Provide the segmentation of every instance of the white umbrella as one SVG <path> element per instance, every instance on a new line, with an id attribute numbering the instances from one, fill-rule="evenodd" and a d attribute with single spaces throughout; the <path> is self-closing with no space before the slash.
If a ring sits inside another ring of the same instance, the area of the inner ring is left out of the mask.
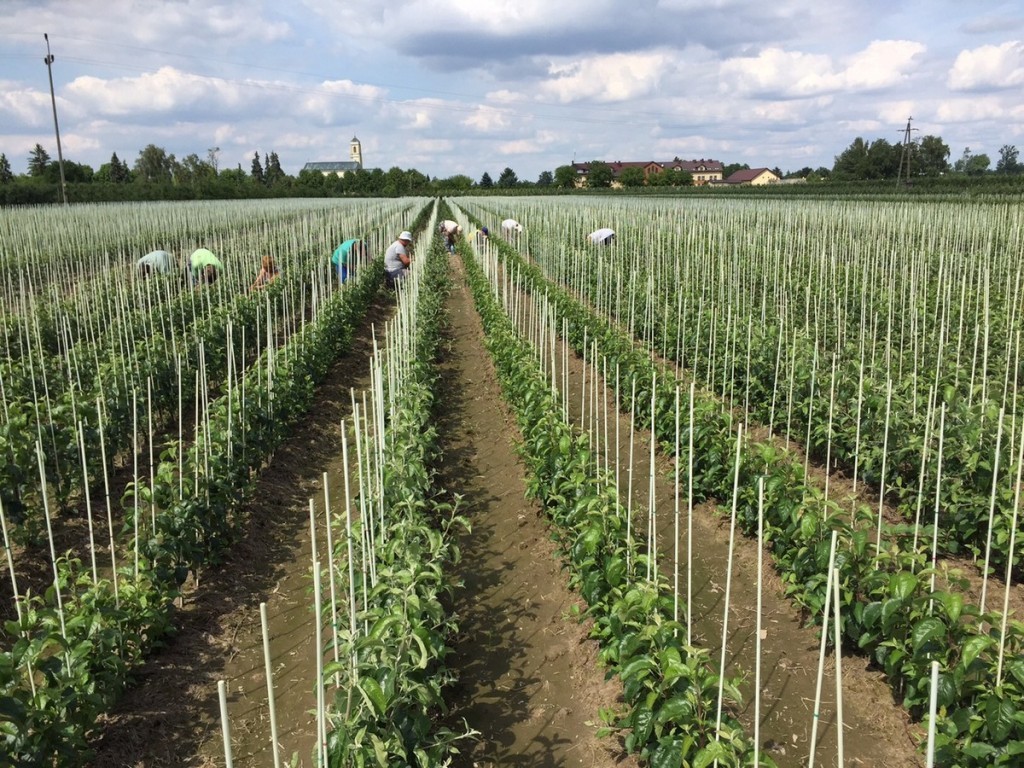
<path id="1" fill-rule="evenodd" d="M 615 234 L 614 230 L 609 228 L 601 228 L 592 233 L 588 236 L 592 243 L 607 243 Z"/>

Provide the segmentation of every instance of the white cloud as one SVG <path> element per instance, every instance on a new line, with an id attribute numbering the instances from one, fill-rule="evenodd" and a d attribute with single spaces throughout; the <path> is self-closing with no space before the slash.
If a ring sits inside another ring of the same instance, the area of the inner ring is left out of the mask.
<path id="1" fill-rule="evenodd" d="M 509 141 L 499 144 L 498 149 L 498 153 L 504 155 L 521 155 L 534 154 L 545 151 L 546 147 L 557 140 L 557 135 L 548 131 L 540 131 L 532 138 L 525 138 Z"/>
<path id="2" fill-rule="evenodd" d="M 481 105 L 474 110 L 471 115 L 461 121 L 462 125 L 483 133 L 495 132 L 507 128 L 511 121 L 511 115 L 508 110 L 493 107 L 485 105 Z"/>
<path id="3" fill-rule="evenodd" d="M 562 103 L 590 100 L 602 102 L 624 101 L 645 96 L 655 91 L 662 79 L 668 77 L 676 68 L 676 58 L 668 53 L 655 51 L 647 53 L 623 53 L 593 57 L 567 63 L 552 63 L 549 68 L 550 79 L 541 83 L 538 90 L 541 94 L 554 97 Z"/>
<path id="4" fill-rule="evenodd" d="M 974 49 L 961 51 L 949 72 L 947 82 L 951 89 L 961 91 L 986 90 L 1013 88 L 1024 84 L 1024 44 L 1020 41 L 1009 41 L 998 45 L 985 45 Z"/>
<path id="5" fill-rule="evenodd" d="M 142 74 L 136 77 L 119 78 L 106 80 L 92 76 L 78 77 L 66 86 L 68 96 L 78 110 L 88 113 L 112 116 L 137 116 L 141 113 L 167 113 L 184 108 L 204 106 L 221 111 L 226 107 L 238 105 L 245 100 L 240 83 L 183 72 L 172 67 L 163 67 L 155 72 Z"/>
<path id="6" fill-rule="evenodd" d="M 386 96 L 386 90 L 375 86 L 357 84 L 349 80 L 324 81 L 313 91 L 304 93 L 300 98 L 298 108 L 300 112 L 314 116 L 323 123 L 330 123 L 335 121 L 352 122 L 359 120 L 372 105 Z"/>
<path id="7" fill-rule="evenodd" d="M 40 127 L 45 125 L 52 115 L 50 97 L 42 91 L 23 89 L 11 89 L 0 83 L 0 114 L 5 115 L 5 122 L 15 125 L 30 127 Z"/>
<path id="8" fill-rule="evenodd" d="M 974 97 L 967 99 L 952 99 L 941 102 L 936 111 L 936 117 L 940 122 L 957 123 L 986 121 L 999 119 L 1005 116 L 1007 111 L 997 97 L 991 96 L 987 97 Z"/>
<path id="9" fill-rule="evenodd" d="M 814 54 L 771 48 L 764 49 L 755 57 L 734 58 L 723 62 L 720 69 L 723 91 L 755 96 L 774 95 L 789 98 L 797 98 L 829 93 L 879 90 L 895 85 L 906 78 L 915 66 L 915 59 L 925 52 L 925 46 L 917 42 L 901 40 L 873 41 L 864 49 L 838 61 L 825 54 Z"/>

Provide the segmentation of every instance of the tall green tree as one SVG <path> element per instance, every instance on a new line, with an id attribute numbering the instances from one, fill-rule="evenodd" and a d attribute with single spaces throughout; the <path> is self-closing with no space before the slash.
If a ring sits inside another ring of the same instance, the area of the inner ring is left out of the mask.
<path id="1" fill-rule="evenodd" d="M 111 156 L 110 164 L 111 176 L 110 180 L 114 183 L 125 183 L 131 180 L 131 171 L 126 162 L 119 160 L 115 151 Z"/>
<path id="2" fill-rule="evenodd" d="M 564 165 L 556 168 L 554 174 L 554 183 L 556 187 L 566 189 L 571 189 L 575 187 L 577 174 L 572 165 Z"/>
<path id="3" fill-rule="evenodd" d="M 30 176 L 37 177 L 42 176 L 47 166 L 50 162 L 50 157 L 47 151 L 38 142 L 30 153 L 28 160 L 28 172 Z"/>
<path id="4" fill-rule="evenodd" d="M 10 163 L 5 154 L 0 153 L 0 184 L 7 184 L 13 181 L 14 175 L 12 171 Z"/>
<path id="5" fill-rule="evenodd" d="M 983 174 L 988 170 L 991 163 L 989 156 L 986 154 L 974 154 L 969 147 L 965 147 L 963 154 L 954 164 L 954 171 L 970 176 L 979 176 Z"/>
<path id="6" fill-rule="evenodd" d="M 535 186 L 542 187 L 549 187 L 553 185 L 554 181 L 554 177 L 551 171 L 544 170 L 540 173 Z"/>
<path id="7" fill-rule="evenodd" d="M 258 184 L 265 184 L 265 177 L 263 168 L 260 159 L 259 153 L 255 152 L 252 162 L 250 175 L 254 182 Z"/>
<path id="8" fill-rule="evenodd" d="M 147 183 L 171 183 L 173 176 L 173 171 L 176 161 L 173 154 L 169 155 L 164 149 L 153 144 L 150 144 L 140 151 L 134 165 L 136 181 Z"/>
<path id="9" fill-rule="evenodd" d="M 271 152 L 266 157 L 266 166 L 265 170 L 266 182 L 269 186 L 274 186 L 281 183 L 285 179 L 286 175 L 281 167 L 279 158 L 276 152 Z"/>
<path id="10" fill-rule="evenodd" d="M 902 149 L 900 145 L 894 146 L 884 139 L 878 139 L 869 143 L 861 137 L 857 137 L 845 151 L 836 157 L 832 175 L 837 181 L 894 179 L 897 177 Z"/>
<path id="11" fill-rule="evenodd" d="M 612 169 L 608 164 L 601 161 L 594 161 L 590 163 L 589 170 L 587 177 L 587 188 L 605 188 L 610 187 L 614 177 Z"/>
<path id="12" fill-rule="evenodd" d="M 488 172 L 485 171 L 481 177 L 479 184 L 479 188 L 489 189 L 493 187 L 494 185 L 493 181 Z"/>
<path id="13" fill-rule="evenodd" d="M 913 175 L 938 176 L 949 171 L 949 163 L 950 149 L 939 136 L 927 135 L 914 145 L 915 150 L 912 156 L 912 164 L 911 171 Z"/>
<path id="14" fill-rule="evenodd" d="M 190 153 L 181 162 L 176 170 L 175 181 L 182 184 L 187 184 L 195 186 L 211 182 L 217 176 L 211 165 L 202 159 L 195 153 Z"/>
<path id="15" fill-rule="evenodd" d="M 457 174 L 445 179 L 441 179 L 437 181 L 436 186 L 440 189 L 446 189 L 456 191 L 467 191 L 472 188 L 474 182 L 472 178 L 464 174 Z"/>
<path id="16" fill-rule="evenodd" d="M 89 183 L 93 181 L 94 171 L 91 166 L 65 159 L 63 163 L 64 169 L 64 178 L 67 183 Z M 54 184 L 60 184 L 60 167 L 58 163 L 50 163 L 44 170 L 41 177 Z"/>
<path id="17" fill-rule="evenodd" d="M 1005 144 L 1000 149 L 1000 155 L 996 165 L 996 172 L 1002 174 L 1018 174 L 1024 171 L 1024 166 L 1018 161 L 1019 153 L 1015 145 Z"/>
<path id="18" fill-rule="evenodd" d="M 518 185 L 519 181 L 517 175 L 512 168 L 506 166 L 501 173 L 498 180 L 497 185 L 500 188 L 513 188 Z"/>
<path id="19" fill-rule="evenodd" d="M 621 172 L 619 180 L 623 187 L 632 188 L 642 187 L 645 183 L 645 176 L 642 168 L 634 167 L 628 167 Z"/>

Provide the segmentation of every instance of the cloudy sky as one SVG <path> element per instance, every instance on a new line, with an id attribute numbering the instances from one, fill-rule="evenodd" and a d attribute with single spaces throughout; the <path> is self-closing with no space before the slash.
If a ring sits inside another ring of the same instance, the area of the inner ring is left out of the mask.
<path id="1" fill-rule="evenodd" d="M 966 146 L 997 159 L 1002 144 L 1024 145 L 1024 2 L 1015 0 L 510 0 L 0 0 L 0 148 L 17 174 L 26 171 L 28 153 L 38 141 L 57 159 L 46 66 L 46 32 L 54 55 L 53 76 L 64 158 L 98 167 L 116 153 L 131 164 L 150 142 L 181 158 L 219 147 L 218 165 L 249 170 L 254 153 L 277 152 L 285 172 L 295 175 L 308 160 L 347 160 L 352 135 L 361 139 L 365 166 L 415 168 L 430 176 L 498 174 L 509 166 L 524 180 L 574 160 L 652 160 L 709 158 L 788 170 L 826 165 L 857 136 L 898 141 L 910 115 L 918 135 L 941 135 L 957 160 Z"/>

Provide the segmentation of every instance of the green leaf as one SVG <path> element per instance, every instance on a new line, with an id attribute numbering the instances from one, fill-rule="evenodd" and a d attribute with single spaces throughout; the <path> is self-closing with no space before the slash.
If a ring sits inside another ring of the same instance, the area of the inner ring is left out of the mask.
<path id="1" fill-rule="evenodd" d="M 961 664 L 967 669 L 982 652 L 993 645 L 994 639 L 986 635 L 974 635 L 964 643 L 962 651 Z"/>
<path id="2" fill-rule="evenodd" d="M 964 602 L 963 597 L 958 593 L 936 592 L 935 597 L 943 606 L 950 621 L 954 623 L 958 621 L 962 613 Z"/>
<path id="3" fill-rule="evenodd" d="M 945 628 L 943 623 L 940 619 L 933 617 L 927 617 L 917 622 L 913 627 L 911 636 L 913 648 L 915 653 L 919 652 L 923 646 L 938 640 L 944 636 L 945 632 Z"/>
<path id="4" fill-rule="evenodd" d="M 681 745 L 677 739 L 663 739 L 651 755 L 650 762 L 651 768 L 678 768 L 682 763 Z"/>
<path id="5" fill-rule="evenodd" d="M 376 680 L 372 678 L 364 678 L 356 686 L 364 698 L 378 716 L 383 716 L 386 710 L 387 702 L 380 686 Z"/>
<path id="6" fill-rule="evenodd" d="M 621 670 L 620 675 L 621 679 L 625 682 L 634 677 L 647 672 L 655 668 L 655 662 L 650 658 L 646 656 L 642 656 L 632 660 Z"/>
<path id="7" fill-rule="evenodd" d="M 895 598 L 900 599 L 906 599 L 913 595 L 918 585 L 918 581 L 917 576 L 905 571 L 901 571 L 893 574 L 890 578 L 889 590 L 891 595 Z"/>
<path id="8" fill-rule="evenodd" d="M 988 732 L 993 742 L 1000 743 L 1006 740 L 1013 727 L 1016 708 L 1012 702 L 994 694 L 985 701 L 985 719 Z"/>
<path id="9" fill-rule="evenodd" d="M 671 722 L 682 725 L 688 724 L 693 714 L 693 707 L 687 700 L 686 695 L 678 695 L 666 702 L 658 711 L 656 721 L 659 725 Z"/>

